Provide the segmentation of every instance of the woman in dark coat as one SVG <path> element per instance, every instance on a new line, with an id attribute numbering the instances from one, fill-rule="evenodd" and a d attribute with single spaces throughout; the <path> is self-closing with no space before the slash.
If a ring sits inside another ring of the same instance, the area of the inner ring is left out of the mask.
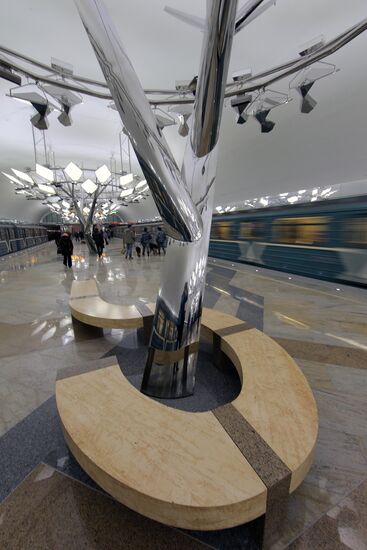
<path id="1" fill-rule="evenodd" d="M 61 254 L 63 255 L 63 263 L 67 268 L 67 265 L 70 269 L 72 266 L 72 262 L 73 244 L 72 242 L 70 233 L 66 231 L 66 232 L 62 233 L 58 246 L 58 248 L 61 250 Z"/>

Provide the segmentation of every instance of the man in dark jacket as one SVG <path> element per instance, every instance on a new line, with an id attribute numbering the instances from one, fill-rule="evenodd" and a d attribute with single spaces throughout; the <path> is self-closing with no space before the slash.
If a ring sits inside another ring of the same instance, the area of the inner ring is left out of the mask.
<path id="1" fill-rule="evenodd" d="M 73 244 L 71 238 L 71 234 L 67 231 L 63 233 L 62 233 L 58 246 L 59 250 L 60 249 L 63 256 L 63 263 L 65 267 L 67 267 L 71 268 L 72 266 L 72 262 Z"/>
<path id="2" fill-rule="evenodd" d="M 93 234 L 92 235 L 93 239 L 95 242 L 99 258 L 101 257 L 103 253 L 104 243 L 104 238 L 103 231 L 98 228 L 98 226 L 95 226 L 93 230 Z"/>
<path id="3" fill-rule="evenodd" d="M 147 253 L 148 257 L 150 253 L 150 249 L 149 244 L 152 238 L 151 234 L 148 231 L 147 227 L 144 227 L 143 233 L 142 233 L 140 241 L 142 245 L 143 251 L 143 256 L 145 256 L 145 251 L 147 251 Z"/>
<path id="4" fill-rule="evenodd" d="M 158 248 L 158 252 L 159 256 L 160 254 L 161 249 L 162 249 L 164 256 L 166 253 L 166 249 L 165 251 L 166 245 L 167 237 L 165 232 L 160 228 L 162 227 L 158 227 L 158 231 L 156 237 L 156 241 Z"/>

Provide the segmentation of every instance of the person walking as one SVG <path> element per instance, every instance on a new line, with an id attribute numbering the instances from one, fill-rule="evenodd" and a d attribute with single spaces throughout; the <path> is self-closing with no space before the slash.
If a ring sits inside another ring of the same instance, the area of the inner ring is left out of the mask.
<path id="1" fill-rule="evenodd" d="M 104 239 L 102 230 L 99 229 L 96 225 L 93 230 L 93 232 L 92 236 L 94 241 L 96 245 L 98 257 L 101 258 L 101 257 L 103 253 L 104 243 Z"/>
<path id="2" fill-rule="evenodd" d="M 65 231 L 61 236 L 58 246 L 63 256 L 63 263 L 65 267 L 67 267 L 71 268 L 72 266 L 73 243 L 71 239 L 71 234 L 67 231 Z"/>
<path id="3" fill-rule="evenodd" d="M 156 237 L 156 241 L 158 248 L 158 252 L 159 256 L 160 254 L 161 249 L 162 249 L 164 256 L 166 253 L 166 244 L 167 238 L 166 234 L 162 229 L 161 227 L 158 227 L 158 229 Z"/>
<path id="4" fill-rule="evenodd" d="M 129 258 L 131 260 L 133 259 L 132 254 L 133 249 L 133 245 L 135 241 L 135 232 L 132 228 L 131 224 L 128 224 L 127 230 L 126 228 L 123 235 L 123 238 L 125 246 L 125 259 Z"/>
<path id="5" fill-rule="evenodd" d="M 109 244 L 108 235 L 108 234 L 105 228 L 103 228 L 102 233 L 103 231 L 103 236 L 105 244 L 107 245 Z"/>
<path id="6" fill-rule="evenodd" d="M 150 249 L 149 245 L 152 238 L 151 234 L 148 232 L 148 228 L 146 227 L 144 227 L 142 235 L 140 240 L 142 247 L 143 250 L 142 255 L 145 256 L 145 251 L 147 251 L 147 254 L 149 258 L 150 253 Z"/>

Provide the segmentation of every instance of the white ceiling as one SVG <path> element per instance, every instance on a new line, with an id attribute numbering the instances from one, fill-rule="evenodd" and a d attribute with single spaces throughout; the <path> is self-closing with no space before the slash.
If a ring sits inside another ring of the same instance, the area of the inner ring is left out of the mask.
<path id="1" fill-rule="evenodd" d="M 366 108 L 367 80 L 367 32 L 328 59 L 338 65 L 341 71 L 315 85 L 311 93 L 319 103 L 310 115 L 300 114 L 298 96 L 289 104 L 273 111 L 269 117 L 277 123 L 272 133 L 261 135 L 256 121 L 251 120 L 244 126 L 236 126 L 234 113 L 228 104 L 224 109 L 215 203 L 224 205 L 238 200 L 331 183 L 343 183 L 347 193 L 359 192 L 367 183 L 367 112 Z M 176 79 L 189 79 L 197 74 L 202 34 L 164 13 L 164 4 L 202 16 L 205 12 L 205 0 L 105 0 L 144 87 L 172 88 Z M 255 72 L 295 56 L 299 50 L 299 46 L 322 33 L 328 40 L 367 16 L 367 0 L 278 0 L 276 5 L 236 36 L 233 49 L 230 72 L 251 66 Z M 3 0 L 0 33 L 2 44 L 48 64 L 52 56 L 73 63 L 75 73 L 102 80 L 100 70 L 72 0 Z M 64 128 L 52 114 L 46 140 L 55 153 L 57 162 L 61 164 L 72 160 L 87 167 L 95 167 L 109 160 L 112 153 L 119 160 L 118 134 L 121 127 L 118 114 L 107 107 L 107 102 L 86 97 L 83 104 L 74 109 L 72 127 Z M 9 89 L 9 83 L 0 80 L 0 170 L 7 170 L 11 167 L 22 169 L 34 165 L 32 135 L 29 120 L 32 109 L 5 96 Z M 28 202 L 12 193 L 11 187 L 3 177 L 0 181 L 0 216 L 38 220 L 43 207 L 34 201 Z M 127 220 L 156 214 L 151 200 L 121 211 Z M 164 130 L 177 160 L 181 162 L 185 140 L 178 136 L 175 126 Z M 275 89 L 288 90 L 288 82 L 281 82 Z M 134 160 L 133 171 L 140 173 L 138 166 Z"/>

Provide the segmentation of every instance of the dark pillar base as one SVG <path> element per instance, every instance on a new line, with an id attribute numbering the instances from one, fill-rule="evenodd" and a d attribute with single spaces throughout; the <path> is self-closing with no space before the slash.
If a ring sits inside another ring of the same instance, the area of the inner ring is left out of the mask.
<path id="1" fill-rule="evenodd" d="M 141 387 L 141 392 L 153 397 L 170 399 L 191 396 L 194 392 L 197 357 L 198 343 L 195 343 L 174 352 L 163 352 L 150 347 Z"/>

